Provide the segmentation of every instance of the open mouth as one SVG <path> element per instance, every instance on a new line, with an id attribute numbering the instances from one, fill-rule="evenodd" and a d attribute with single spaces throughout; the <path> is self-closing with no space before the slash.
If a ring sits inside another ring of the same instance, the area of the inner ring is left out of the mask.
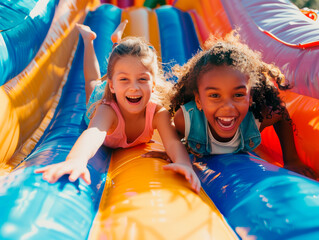
<path id="1" fill-rule="evenodd" d="M 217 117 L 217 122 L 222 129 L 227 130 L 232 130 L 233 126 L 234 127 L 236 120 L 236 118 L 234 117 Z"/>
<path id="2" fill-rule="evenodd" d="M 138 97 L 132 96 L 128 97 L 126 97 L 127 100 L 132 103 L 137 103 L 141 101 L 142 97 L 140 96 Z"/>

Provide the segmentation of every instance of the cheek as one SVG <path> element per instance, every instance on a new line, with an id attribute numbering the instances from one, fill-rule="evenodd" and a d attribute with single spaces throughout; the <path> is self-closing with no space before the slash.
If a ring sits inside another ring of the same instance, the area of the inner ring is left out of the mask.
<path id="1" fill-rule="evenodd" d="M 249 97 L 246 99 L 240 104 L 238 106 L 239 111 L 243 114 L 241 115 L 246 115 L 249 109 L 250 105 L 250 99 Z"/>
<path id="2" fill-rule="evenodd" d="M 204 114 L 207 116 L 213 116 L 216 112 L 218 108 L 218 104 L 217 104 L 212 101 L 208 101 L 207 98 L 205 102 L 205 99 L 203 99 L 202 103 Z"/>

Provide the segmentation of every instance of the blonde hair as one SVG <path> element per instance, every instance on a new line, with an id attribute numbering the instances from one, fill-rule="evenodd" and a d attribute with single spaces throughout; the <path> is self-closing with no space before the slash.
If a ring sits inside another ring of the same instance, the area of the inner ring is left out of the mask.
<path id="1" fill-rule="evenodd" d="M 112 79 L 114 72 L 114 67 L 117 61 L 121 58 L 127 56 L 131 56 L 138 57 L 142 63 L 151 73 L 154 77 L 155 83 L 155 87 L 154 91 L 151 95 L 151 100 L 156 103 L 162 105 L 168 109 L 170 102 L 167 96 L 171 89 L 173 85 L 171 82 L 165 80 L 161 66 L 155 49 L 148 43 L 142 38 L 136 37 L 127 37 L 123 39 L 118 44 L 114 46 L 112 51 L 108 60 L 108 64 L 107 73 L 100 80 L 105 80 Z M 95 107 L 102 102 L 103 98 L 107 101 L 116 101 L 115 94 L 111 93 L 109 83 L 107 83 L 105 89 L 102 99 L 93 104 L 90 108 Z M 94 114 L 90 115 L 93 116 Z"/>

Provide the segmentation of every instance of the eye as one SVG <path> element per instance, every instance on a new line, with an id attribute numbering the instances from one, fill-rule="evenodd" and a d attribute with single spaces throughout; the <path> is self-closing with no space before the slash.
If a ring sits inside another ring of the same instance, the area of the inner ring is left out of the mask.
<path id="1" fill-rule="evenodd" d="M 220 96 L 220 95 L 216 93 L 209 94 L 209 97 L 212 98 L 219 98 Z"/>
<path id="2" fill-rule="evenodd" d="M 139 78 L 140 81 L 149 81 L 149 78 L 143 77 Z"/>
<path id="3" fill-rule="evenodd" d="M 123 81 L 127 81 L 129 79 L 125 77 L 122 77 L 118 80 Z"/>
<path id="4" fill-rule="evenodd" d="M 236 98 L 240 98 L 245 96 L 245 94 L 243 93 L 238 93 L 234 94 L 235 99 Z"/>

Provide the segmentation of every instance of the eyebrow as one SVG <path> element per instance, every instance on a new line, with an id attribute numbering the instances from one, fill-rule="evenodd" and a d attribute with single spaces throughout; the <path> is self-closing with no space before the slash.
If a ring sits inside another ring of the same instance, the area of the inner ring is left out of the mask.
<path id="1" fill-rule="evenodd" d="M 148 72 L 143 72 L 138 74 L 139 76 L 142 75 L 149 75 L 152 73 Z M 131 73 L 127 72 L 118 72 L 117 75 L 124 74 L 124 75 L 128 75 Z"/>
<path id="2" fill-rule="evenodd" d="M 234 90 L 243 89 L 247 89 L 246 85 L 241 85 L 239 86 L 233 89 L 236 89 Z"/>
<path id="3" fill-rule="evenodd" d="M 236 87 L 235 86 L 234 90 L 244 89 L 248 89 L 247 88 L 245 85 L 241 85 Z M 213 87 L 206 87 L 205 90 L 221 90 L 219 88 Z"/>
<path id="4" fill-rule="evenodd" d="M 118 75 L 122 74 L 126 74 L 126 75 L 131 73 L 128 72 L 122 71 L 117 73 Z"/>

